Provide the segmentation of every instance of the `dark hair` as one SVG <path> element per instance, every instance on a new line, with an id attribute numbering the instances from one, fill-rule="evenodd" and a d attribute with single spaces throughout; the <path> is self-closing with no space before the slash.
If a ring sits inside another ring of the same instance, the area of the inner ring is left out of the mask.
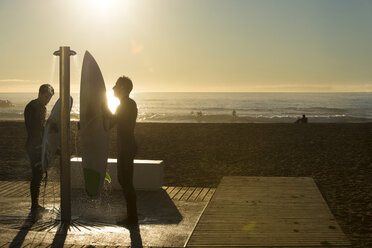
<path id="1" fill-rule="evenodd" d="M 54 95 L 54 88 L 49 84 L 44 84 L 40 86 L 39 90 L 39 94 L 43 94 L 48 93 L 51 95 Z"/>
<path id="2" fill-rule="evenodd" d="M 119 77 L 117 81 L 119 83 L 129 91 L 127 92 L 131 92 L 133 88 L 133 84 L 130 78 L 126 76 L 121 76 L 123 77 Z"/>

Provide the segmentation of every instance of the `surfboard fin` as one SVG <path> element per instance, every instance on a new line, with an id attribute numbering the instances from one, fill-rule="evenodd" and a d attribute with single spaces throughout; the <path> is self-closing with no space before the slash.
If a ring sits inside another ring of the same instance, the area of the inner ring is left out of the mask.
<path id="1" fill-rule="evenodd" d="M 109 174 L 107 173 L 109 172 L 106 172 L 105 179 L 108 183 L 111 183 L 111 178 Z"/>

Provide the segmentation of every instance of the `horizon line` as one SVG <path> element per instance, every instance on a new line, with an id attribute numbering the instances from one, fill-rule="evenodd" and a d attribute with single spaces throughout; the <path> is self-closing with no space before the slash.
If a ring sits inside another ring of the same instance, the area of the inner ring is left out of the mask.
<path id="1" fill-rule="evenodd" d="M 134 90 L 133 94 L 140 93 L 372 93 L 372 91 L 139 91 L 135 92 Z M 19 91 L 17 92 L 11 91 L 7 92 L 0 92 L 1 94 L 12 93 L 38 93 L 38 91 Z M 70 91 L 70 93 L 76 94 L 81 92 L 77 91 Z M 60 92 L 59 91 L 55 91 L 55 95 Z"/>

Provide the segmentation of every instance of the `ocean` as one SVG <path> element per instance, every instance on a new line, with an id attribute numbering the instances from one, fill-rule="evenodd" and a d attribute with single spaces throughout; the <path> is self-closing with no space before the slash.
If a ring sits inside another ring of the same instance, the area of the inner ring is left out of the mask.
<path id="1" fill-rule="evenodd" d="M 304 114 L 308 117 L 309 122 L 324 123 L 372 122 L 372 93 L 168 93 L 158 93 L 134 93 L 132 97 L 138 104 L 138 122 L 157 122 L 216 123 L 291 123 Z M 0 93 L 0 100 L 9 100 L 14 106 L 0 107 L 0 120 L 23 120 L 23 111 L 27 103 L 36 97 L 38 93 Z M 71 116 L 71 120 L 79 120 L 79 94 L 71 93 L 74 100 Z M 59 96 L 57 92 L 47 107 L 48 115 Z M 236 114 L 232 115 L 234 110 Z"/>

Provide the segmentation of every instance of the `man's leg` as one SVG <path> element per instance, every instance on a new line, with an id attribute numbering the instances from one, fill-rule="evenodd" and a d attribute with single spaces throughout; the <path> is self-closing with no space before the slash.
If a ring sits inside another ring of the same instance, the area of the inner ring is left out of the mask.
<path id="1" fill-rule="evenodd" d="M 118 171 L 118 179 L 120 184 L 121 184 L 123 191 L 127 204 L 127 211 L 128 221 L 135 223 L 138 221 L 136 202 L 136 195 L 135 190 L 133 184 L 133 161 L 134 157 L 132 156 L 126 157 L 128 156 L 120 156 L 119 154 L 118 165 L 117 169 Z"/>
<path id="2" fill-rule="evenodd" d="M 31 164 L 32 172 L 32 178 L 30 184 L 31 201 L 32 205 L 31 204 L 31 209 L 35 209 L 39 206 L 38 201 L 40 189 L 40 186 L 42 178 L 43 172 L 42 174 L 41 158 L 41 154 L 38 152 L 30 152 L 29 155 Z"/>

